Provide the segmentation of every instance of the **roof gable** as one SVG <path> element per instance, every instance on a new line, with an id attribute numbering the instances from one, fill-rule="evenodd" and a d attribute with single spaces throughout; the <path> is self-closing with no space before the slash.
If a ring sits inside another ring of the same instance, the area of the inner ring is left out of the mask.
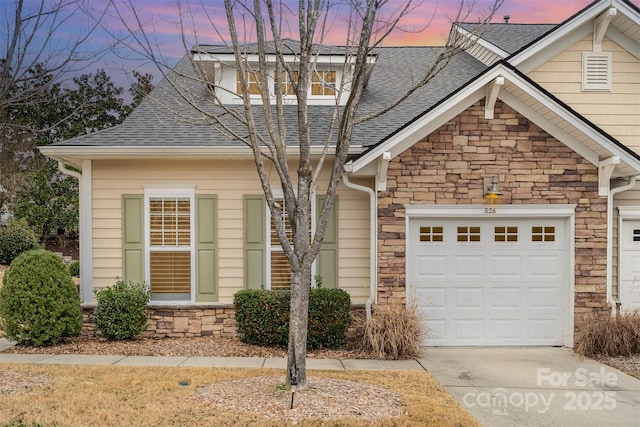
<path id="1" fill-rule="evenodd" d="M 535 68 L 590 34 L 598 32 L 598 25 L 605 16 L 611 13 L 604 29 L 608 37 L 635 56 L 640 58 L 640 9 L 628 0 L 602 0 L 596 1 L 566 20 L 551 31 L 534 40 L 507 58 L 508 61 L 522 71 L 527 72 Z"/>
<path id="2" fill-rule="evenodd" d="M 493 82 L 500 78 L 505 82 L 497 97 L 551 135 L 581 155 L 596 166 L 600 160 L 614 156 L 621 158 L 621 164 L 616 172 L 621 176 L 636 175 L 640 169 L 640 156 L 587 120 L 505 61 L 500 61 L 446 99 L 426 111 L 423 115 L 406 125 L 381 143 L 371 148 L 347 165 L 348 170 L 353 173 L 367 175 L 376 173 L 380 159 L 395 157 L 437 129 L 451 119 L 481 99 L 486 97 Z"/>

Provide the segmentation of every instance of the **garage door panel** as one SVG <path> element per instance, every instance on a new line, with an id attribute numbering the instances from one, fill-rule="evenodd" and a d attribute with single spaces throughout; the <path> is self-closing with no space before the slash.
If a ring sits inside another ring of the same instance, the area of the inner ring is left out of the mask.
<path id="1" fill-rule="evenodd" d="M 528 318 L 529 329 L 529 339 L 537 341 L 537 343 L 559 340 L 562 340 L 562 329 L 557 326 L 559 322 L 560 318 L 553 316 L 555 317 L 541 318 Z"/>
<path id="2" fill-rule="evenodd" d="M 562 310 L 563 301 L 561 289 L 558 285 L 545 287 L 531 285 L 527 287 L 527 294 L 528 308 L 536 310 L 551 310 L 555 312 L 558 312 Z"/>
<path id="3" fill-rule="evenodd" d="M 469 343 L 476 342 L 481 342 L 484 330 L 484 319 L 480 317 L 478 318 L 464 318 L 456 319 L 453 324 L 453 331 L 454 335 L 452 338 L 459 341 L 462 340 Z"/>
<path id="4" fill-rule="evenodd" d="M 418 301 L 418 307 L 427 307 L 431 309 L 446 309 L 446 299 L 447 287 L 431 287 L 427 289 L 421 288 L 416 288 L 416 294 Z"/>
<path id="5" fill-rule="evenodd" d="M 441 255 L 418 255 L 416 258 L 416 279 L 442 279 L 446 277 L 446 257 Z"/>
<path id="6" fill-rule="evenodd" d="M 506 219 L 483 219 L 477 220 L 447 218 L 430 220 L 412 219 L 409 225 L 408 247 L 409 281 L 416 291 L 419 308 L 426 316 L 426 325 L 431 330 L 426 345 L 559 345 L 563 344 L 564 319 L 569 257 L 563 242 L 566 220 L 529 218 Z M 444 230 L 442 242 L 417 242 L 415 231 L 424 226 L 425 231 L 439 226 Z"/>
<path id="7" fill-rule="evenodd" d="M 471 256 L 467 255 L 463 256 L 454 255 L 451 256 L 454 260 L 453 264 L 455 269 L 452 276 L 454 280 L 465 279 L 481 279 L 484 275 L 484 257 L 481 255 L 475 255 Z"/>
<path id="8" fill-rule="evenodd" d="M 487 323 L 488 327 L 488 331 L 490 334 L 489 339 L 493 341 L 510 341 L 519 340 L 522 334 L 522 330 L 521 319 L 517 318 L 512 318 L 498 319 L 494 318 L 492 319 L 488 319 Z"/>
<path id="9" fill-rule="evenodd" d="M 560 252 L 556 254 L 540 255 L 529 255 L 528 260 L 530 267 L 530 276 L 535 278 L 546 279 L 554 278 L 559 280 L 560 274 L 564 272 L 564 258 Z"/>
<path id="10" fill-rule="evenodd" d="M 499 309 L 514 309 L 518 310 L 522 308 L 522 290 L 518 287 L 503 287 L 501 288 L 493 288 L 490 292 L 491 298 L 489 302 L 490 304 L 490 308 Z"/>
<path id="11" fill-rule="evenodd" d="M 493 276 L 503 278 L 519 278 L 522 273 L 522 263 L 521 256 L 510 256 L 500 255 L 491 257 L 492 267 Z"/>
<path id="12" fill-rule="evenodd" d="M 484 305 L 484 289 L 479 287 L 472 288 L 470 287 L 456 287 L 453 291 L 453 296 L 454 300 L 453 305 L 453 309 L 482 309 Z"/>

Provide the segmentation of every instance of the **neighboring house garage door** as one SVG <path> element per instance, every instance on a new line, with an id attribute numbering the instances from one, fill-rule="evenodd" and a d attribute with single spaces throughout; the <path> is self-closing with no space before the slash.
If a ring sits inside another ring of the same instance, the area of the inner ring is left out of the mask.
<path id="1" fill-rule="evenodd" d="M 409 220 L 408 253 L 408 300 L 417 299 L 418 309 L 425 314 L 429 335 L 426 344 L 439 346 L 476 345 L 562 345 L 569 312 L 569 252 L 565 218 L 490 218 L 485 219 L 467 218 L 415 218 Z"/>

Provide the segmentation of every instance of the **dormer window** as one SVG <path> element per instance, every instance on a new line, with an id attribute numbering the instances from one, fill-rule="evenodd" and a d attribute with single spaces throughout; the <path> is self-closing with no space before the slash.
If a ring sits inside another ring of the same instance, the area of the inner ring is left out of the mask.
<path id="1" fill-rule="evenodd" d="M 312 78 L 311 87 L 311 96 L 334 96 L 336 92 L 335 90 L 336 86 L 336 71 L 315 71 Z"/>
<path id="2" fill-rule="evenodd" d="M 290 75 L 287 71 L 282 71 L 281 74 L 280 79 L 282 90 L 283 95 L 295 95 L 294 87 L 292 82 L 298 80 L 298 71 L 292 71 Z M 275 71 L 274 74 L 275 77 Z"/>
<path id="3" fill-rule="evenodd" d="M 328 70 L 323 70 L 319 71 L 314 71 L 311 82 L 310 97 L 322 96 L 323 97 L 328 96 L 332 97 L 336 95 L 337 78 L 336 71 Z M 297 81 L 298 77 L 298 71 L 292 71 L 291 75 L 285 71 L 281 71 L 280 81 L 282 85 L 282 93 L 286 96 L 291 96 L 295 95 L 293 81 Z M 259 71 L 245 70 L 245 77 L 247 82 L 250 95 L 260 95 L 260 90 L 261 74 Z M 236 93 L 241 97 L 242 91 L 240 76 L 240 71 L 236 71 Z M 269 85 L 272 94 L 276 94 L 272 84 Z M 274 70 L 273 74 L 274 82 L 277 77 Z"/>
<path id="4" fill-rule="evenodd" d="M 193 59 L 198 63 L 212 62 L 213 66 L 209 71 L 210 64 L 200 64 L 199 75 L 210 82 L 210 75 L 215 75 L 215 83 L 209 88 L 215 91 L 216 102 L 229 105 L 239 105 L 243 103 L 239 69 L 243 70 L 251 105 L 259 105 L 266 101 L 275 103 L 275 83 L 279 81 L 285 105 L 294 105 L 298 102 L 295 90 L 299 75 L 300 58 L 294 54 L 286 54 L 278 59 L 274 53 L 275 49 L 269 41 L 263 67 L 259 67 L 260 59 L 257 54 L 257 47 L 250 45 L 242 58 L 242 65 L 237 65 L 236 58 L 227 45 L 200 45 L 193 49 Z M 317 46 L 317 54 L 313 59 L 311 74 L 306 98 L 310 105 L 322 105 L 329 106 L 346 104 L 350 96 L 352 74 L 354 69 L 353 59 L 343 47 Z M 377 56 L 373 54 L 367 57 L 367 78 L 374 66 Z M 284 41 L 288 47 L 287 51 L 296 52 L 299 42 L 288 39 Z M 276 61 L 281 61 L 289 71 L 282 69 L 276 72 Z M 261 87 L 266 88 L 269 92 L 266 97 L 261 96 Z"/>
<path id="5" fill-rule="evenodd" d="M 251 95 L 260 95 L 260 91 L 261 73 L 258 71 L 245 70 L 245 80 L 247 81 L 249 93 Z M 240 75 L 240 71 L 237 71 L 236 76 L 236 80 L 237 82 L 236 87 L 236 91 L 240 96 L 242 93 L 242 91 Z"/>

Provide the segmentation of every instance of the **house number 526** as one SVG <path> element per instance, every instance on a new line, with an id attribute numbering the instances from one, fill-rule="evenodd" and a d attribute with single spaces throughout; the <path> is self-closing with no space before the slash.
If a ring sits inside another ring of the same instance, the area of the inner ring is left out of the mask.
<path id="1" fill-rule="evenodd" d="M 496 214 L 496 208 L 485 208 L 484 211 L 485 214 Z"/>

